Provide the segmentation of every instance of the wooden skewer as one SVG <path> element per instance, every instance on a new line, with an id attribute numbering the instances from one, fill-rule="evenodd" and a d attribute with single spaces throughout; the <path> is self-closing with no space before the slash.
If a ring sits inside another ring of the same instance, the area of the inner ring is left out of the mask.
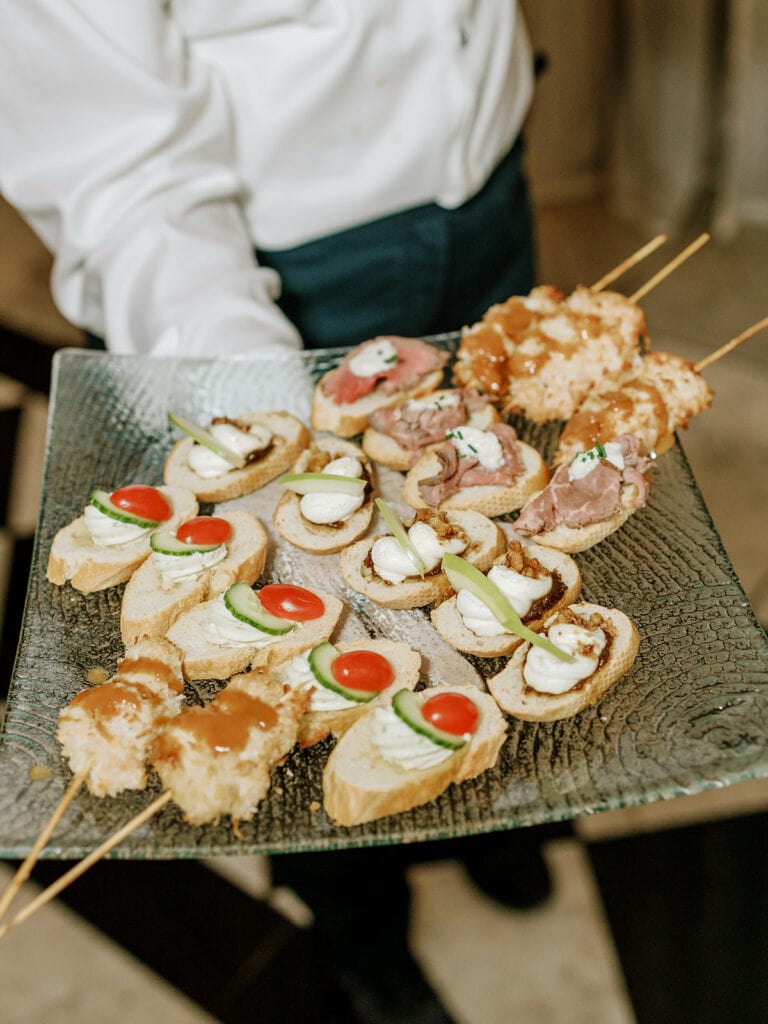
<path id="1" fill-rule="evenodd" d="M 40 853 L 67 809 L 85 781 L 91 766 L 87 765 L 79 774 L 75 776 L 47 823 L 43 828 L 28 854 L 16 872 L 0 899 L 0 919 L 4 915 L 16 894 L 21 888 L 33 869 Z"/>
<path id="2" fill-rule="evenodd" d="M 606 274 L 591 286 L 591 291 L 598 292 L 645 258 L 667 241 L 667 234 L 659 234 L 654 238 Z"/>
<path id="3" fill-rule="evenodd" d="M 711 353 L 706 357 L 694 365 L 694 370 L 698 372 L 715 362 L 750 338 L 754 335 L 768 326 L 768 317 L 765 317 Z"/>
<path id="4" fill-rule="evenodd" d="M 656 274 L 628 299 L 632 302 L 637 302 L 650 291 L 707 242 L 710 237 L 708 233 L 704 232 L 671 261 Z"/>
<path id="5" fill-rule="evenodd" d="M 156 813 L 171 799 L 171 791 L 166 791 L 98 847 L 53 883 L 41 892 L 13 918 L 0 927 L 0 938 L 27 919 L 37 910 L 55 897 L 131 833 Z"/>

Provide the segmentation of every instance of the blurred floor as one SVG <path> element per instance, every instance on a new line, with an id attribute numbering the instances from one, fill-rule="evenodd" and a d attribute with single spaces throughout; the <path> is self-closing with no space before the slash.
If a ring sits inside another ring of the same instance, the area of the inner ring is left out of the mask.
<path id="1" fill-rule="evenodd" d="M 731 891 L 726 866 L 734 858 L 756 873 L 755 854 L 763 849 L 768 783 L 761 780 L 698 796 L 593 816 L 576 823 L 576 837 L 551 842 L 546 850 L 557 884 L 555 898 L 538 910 L 515 914 L 490 903 L 473 888 L 457 863 L 439 862 L 414 869 L 414 948 L 457 1019 L 465 1024 L 579 1024 L 653 1024 L 671 1019 L 751 1024 L 768 1018 L 765 1000 L 765 926 L 754 913 L 763 906 L 762 884 L 748 876 Z M 175 1022 L 306 1019 L 279 1004 L 307 982 L 300 930 L 284 920 L 297 912 L 286 893 L 271 894 L 262 858 L 244 858 L 184 867 L 201 902 L 243 908 L 214 927 L 213 914 L 198 913 L 199 920 L 168 921 L 167 945 L 179 944 L 173 964 L 150 943 L 125 933 L 104 912 L 106 887 L 127 886 L 122 899 L 152 899 L 151 884 L 172 888 L 163 865 L 131 866 L 136 881 L 128 886 L 129 866 L 110 861 L 71 888 L 75 913 L 60 899 L 11 935 L 0 951 L 0 986 L 5 1024 L 102 1024 L 157 1019 Z M 768 623 L 768 570 L 763 520 L 768 494 L 768 431 L 764 415 L 768 368 L 768 331 L 706 371 L 717 396 L 713 408 L 694 421 L 682 441 L 724 544 L 763 624 Z M 653 344 L 698 360 L 768 312 L 764 281 L 768 258 L 768 230 L 749 229 L 731 243 L 711 242 L 643 301 Z M 20 612 L 21 576 L 36 518 L 47 405 L 45 397 L 6 379 L 0 381 L 0 479 L 8 481 L 6 528 L 0 530 L 0 606 L 9 593 L 2 661 L 7 682 Z M 538 211 L 540 279 L 565 289 L 595 281 L 647 239 L 614 221 L 597 201 L 544 207 Z M 80 334 L 61 322 L 45 293 L 46 257 L 1 209 L 0 321 L 52 343 L 79 344 Z M 691 239 L 675 239 L 616 285 L 629 293 Z M 218 1003 L 199 981 L 201 969 L 216 962 L 223 995 Z M 214 948 L 232 932 L 231 980 Z M 739 986 L 738 1017 L 729 1010 L 727 971 Z M 243 936 L 243 920 L 250 916 L 261 940 L 249 948 Z M 729 957 L 709 957 L 721 935 L 731 944 Z M 693 1015 L 685 1010 L 691 989 L 706 994 Z M 0 887 L 10 872 L 0 866 Z M 685 932 L 687 921 L 702 933 Z M 732 976 L 738 956 L 743 968 Z"/>

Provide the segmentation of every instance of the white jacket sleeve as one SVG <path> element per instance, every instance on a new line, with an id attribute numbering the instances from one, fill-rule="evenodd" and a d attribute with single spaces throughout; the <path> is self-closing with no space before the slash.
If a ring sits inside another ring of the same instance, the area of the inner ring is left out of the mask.
<path id="1" fill-rule="evenodd" d="M 67 319 L 103 337 L 112 352 L 166 355 L 247 355 L 277 347 L 301 347 L 300 336 L 274 303 L 280 283 L 273 271 L 257 266 L 238 199 L 241 187 L 234 169 L 232 119 L 224 90 L 211 69 L 191 60 L 162 0 L 10 0 L 4 7 L 4 28 L 0 36 L 0 191 L 20 210 L 55 256 L 52 286 L 55 299 Z"/>

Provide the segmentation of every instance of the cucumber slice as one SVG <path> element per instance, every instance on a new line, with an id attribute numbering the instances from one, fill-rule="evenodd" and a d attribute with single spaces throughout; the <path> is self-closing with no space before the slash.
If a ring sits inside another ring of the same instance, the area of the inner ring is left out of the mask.
<path id="1" fill-rule="evenodd" d="M 466 745 L 467 740 L 462 736 L 446 732 L 432 725 L 423 718 L 419 696 L 409 689 L 402 689 L 395 694 L 392 700 L 392 706 L 396 715 L 416 733 L 426 737 L 438 746 L 453 750 L 457 750 Z"/>
<path id="2" fill-rule="evenodd" d="M 316 680 L 323 686 L 349 700 L 359 703 L 366 703 L 376 697 L 380 691 L 363 691 L 350 688 L 339 683 L 333 676 L 331 667 L 333 662 L 339 655 L 337 648 L 331 643 L 326 641 L 313 648 L 308 657 L 308 663 Z"/>
<path id="3" fill-rule="evenodd" d="M 542 648 L 562 661 L 573 662 L 573 656 L 554 645 L 548 638 L 537 633 L 525 626 L 516 611 L 501 590 L 479 570 L 460 556 L 447 552 L 442 558 L 442 567 L 455 591 L 465 589 L 485 604 L 502 625 L 516 635 L 534 645 Z"/>
<path id="4" fill-rule="evenodd" d="M 264 608 L 257 595 L 248 584 L 243 581 L 239 581 L 228 588 L 224 595 L 224 603 L 234 618 L 246 623 L 267 634 L 277 636 L 289 633 L 294 628 L 295 623 L 273 615 Z"/>
<path id="5" fill-rule="evenodd" d="M 416 549 L 411 542 L 403 525 L 397 516 L 381 498 L 376 498 L 375 503 L 385 521 L 401 548 L 410 559 L 417 573 L 424 579 L 426 568 Z"/>
<path id="6" fill-rule="evenodd" d="M 109 493 L 98 488 L 91 494 L 90 503 L 102 513 L 117 521 L 143 528 L 150 529 L 158 525 L 160 521 L 152 520 L 137 516 L 115 505 L 111 502 Z"/>
<path id="7" fill-rule="evenodd" d="M 366 480 L 362 478 L 326 473 L 297 473 L 281 475 L 278 482 L 294 492 L 302 495 L 310 493 L 323 492 L 340 493 L 358 496 L 366 486 Z"/>
<path id="8" fill-rule="evenodd" d="M 166 531 L 155 531 L 150 538 L 150 546 L 152 550 L 160 554 L 175 556 L 184 556 L 212 551 L 218 548 L 221 544 L 196 545 L 186 543 L 180 540 L 171 533 Z"/>
<path id="9" fill-rule="evenodd" d="M 169 421 L 193 439 L 197 443 L 207 448 L 226 461 L 234 468 L 242 468 L 247 464 L 244 456 L 223 444 L 210 432 L 182 414 L 168 412 Z"/>

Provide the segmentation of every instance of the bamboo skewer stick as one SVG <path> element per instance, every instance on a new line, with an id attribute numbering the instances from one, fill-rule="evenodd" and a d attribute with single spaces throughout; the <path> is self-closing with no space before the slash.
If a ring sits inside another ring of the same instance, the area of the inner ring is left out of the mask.
<path id="1" fill-rule="evenodd" d="M 6 889 L 0 898 L 0 919 L 4 915 L 16 894 L 21 888 L 31 873 L 41 851 L 50 837 L 67 809 L 85 781 L 91 766 L 87 765 L 72 781 L 46 824 L 41 831 L 27 856 L 17 870 Z"/>
<path id="2" fill-rule="evenodd" d="M 609 284 L 645 258 L 667 241 L 667 234 L 659 234 L 654 238 L 606 274 L 591 286 L 590 291 L 599 292 Z"/>
<path id="3" fill-rule="evenodd" d="M 56 896 L 129 835 L 161 809 L 171 798 L 171 791 L 166 791 L 98 847 L 53 883 L 41 892 L 11 920 L 0 926 L 0 938 L 4 937 L 9 931 L 29 918 L 36 911 Z"/>
<path id="4" fill-rule="evenodd" d="M 637 302 L 685 261 L 707 242 L 710 237 L 708 233 L 704 232 L 656 274 L 644 285 L 628 298 L 630 302 Z"/>
<path id="5" fill-rule="evenodd" d="M 714 351 L 694 365 L 694 369 L 697 373 L 718 360 L 750 338 L 754 335 L 768 326 L 768 317 L 765 317 Z"/>

